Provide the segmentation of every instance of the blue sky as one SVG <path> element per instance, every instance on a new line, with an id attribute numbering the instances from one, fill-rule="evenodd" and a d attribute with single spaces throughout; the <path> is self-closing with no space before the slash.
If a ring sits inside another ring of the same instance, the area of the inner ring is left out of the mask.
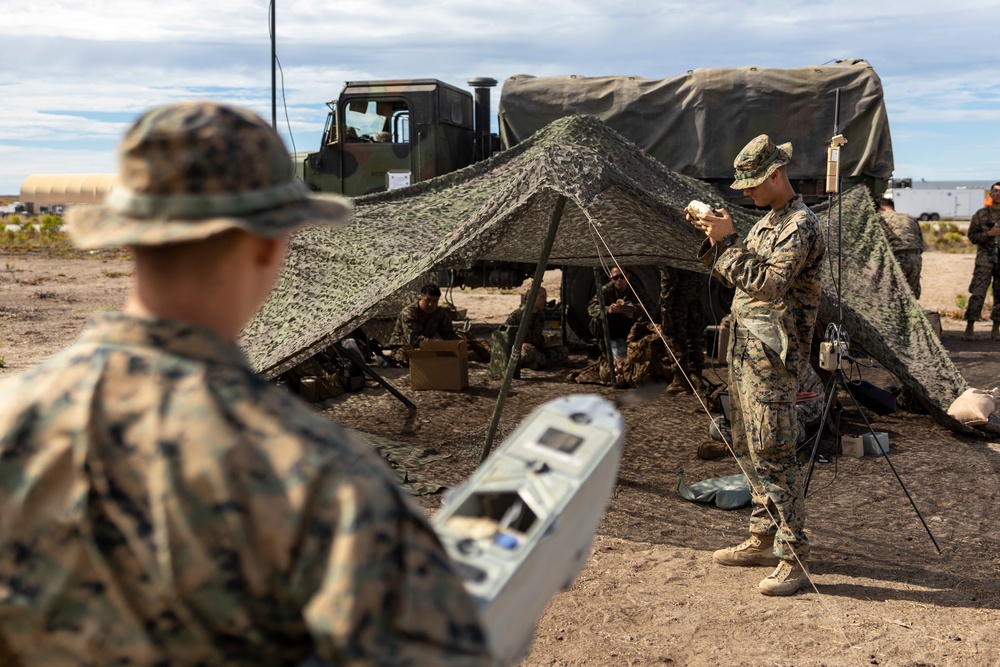
<path id="1" fill-rule="evenodd" d="M 798 67 L 849 58 L 866 58 L 882 79 L 893 141 L 897 177 L 932 180 L 1000 180 L 1000 156 L 994 133 L 1000 125 L 1000 89 L 994 84 L 997 49 L 991 25 L 999 9 L 993 0 L 839 2 L 716 1 L 623 3 L 619 0 L 509 0 L 501 4 L 451 0 L 392 2 L 381 0 L 277 0 L 278 55 L 283 67 L 288 121 L 297 151 L 316 149 L 326 116 L 325 101 L 335 98 L 345 80 L 433 77 L 461 86 L 472 76 L 490 76 L 501 82 L 510 75 L 629 75 L 665 79 L 699 67 Z M 270 120 L 270 49 L 267 0 L 104 0 L 98 3 L 79 0 L 3 0 L 0 29 L 0 194 L 16 194 L 27 175 L 47 173 L 106 173 L 115 171 L 114 148 L 130 122 L 147 108 L 176 100 L 212 98 L 249 106 Z M 280 130 L 291 148 L 283 111 L 279 105 Z"/>

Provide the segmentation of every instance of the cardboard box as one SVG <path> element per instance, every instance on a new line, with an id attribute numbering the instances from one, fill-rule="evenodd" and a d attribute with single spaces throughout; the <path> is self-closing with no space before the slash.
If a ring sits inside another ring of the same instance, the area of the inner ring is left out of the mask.
<path id="1" fill-rule="evenodd" d="M 861 457 L 865 455 L 881 456 L 882 452 L 876 443 L 876 439 L 886 453 L 890 452 L 888 437 L 887 432 L 876 432 L 874 438 L 870 432 L 857 436 L 843 435 L 841 439 L 842 455 L 846 456 Z"/>
<path id="2" fill-rule="evenodd" d="M 463 389 L 468 386 L 468 362 L 467 343 L 463 340 L 451 341 L 422 341 L 419 350 L 409 350 L 410 378 L 411 388 L 415 390 L 446 390 L 455 391 Z"/>
<path id="3" fill-rule="evenodd" d="M 851 457 L 860 458 L 864 456 L 864 451 L 863 440 L 861 436 L 857 436 L 841 435 L 841 443 L 842 455 Z"/>

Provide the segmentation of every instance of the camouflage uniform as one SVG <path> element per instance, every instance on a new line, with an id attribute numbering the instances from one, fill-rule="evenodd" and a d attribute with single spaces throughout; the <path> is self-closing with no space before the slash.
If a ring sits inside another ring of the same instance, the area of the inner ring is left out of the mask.
<path id="1" fill-rule="evenodd" d="M 986 232 L 1000 223 L 1000 210 L 988 206 L 978 210 L 972 218 L 968 230 L 968 239 L 977 246 L 973 277 L 969 286 L 970 296 L 964 318 L 971 323 L 980 319 L 986 295 L 992 283 L 993 286 L 994 304 L 989 318 L 995 323 L 1000 322 L 1000 299 L 997 295 L 1000 290 L 1000 275 L 1000 261 L 998 261 L 998 247 L 1000 236 L 987 236 Z"/>
<path id="2" fill-rule="evenodd" d="M 0 551 L 0 628 L 24 665 L 101 664 L 171 665 L 289 665 L 305 659 L 313 650 L 332 663 L 489 665 L 475 609 L 423 515 L 397 487 L 375 451 L 252 373 L 238 347 L 207 330 L 177 322 L 109 315 L 98 320 L 75 345 L 20 378 L 0 396 L 5 409 L 0 419 L 0 509 L 4 518 Z"/>
<path id="3" fill-rule="evenodd" d="M 661 290 L 660 294 L 661 316 L 661 327 L 667 343 L 679 362 L 679 367 L 686 376 L 694 372 L 700 373 L 705 367 L 704 344 L 705 319 L 701 300 L 701 292 L 707 288 L 708 277 L 698 273 L 668 266 L 660 266 Z"/>
<path id="4" fill-rule="evenodd" d="M 398 488 L 378 454 L 289 395 L 255 375 L 232 337 L 177 320 L 109 313 L 96 319 L 74 345 L 0 387 L 0 642 L 0 661 L 24 666 L 121 665 L 164 667 L 294 665 L 314 654 L 333 664 L 420 665 L 487 665 L 491 662 L 475 607 L 420 509 Z M 260 257 L 267 237 L 281 237 L 306 224 L 343 225 L 349 220 L 349 205 L 313 200 L 297 180 L 280 137 L 253 112 L 211 103 L 184 103 L 152 110 L 135 123 L 121 144 L 119 183 L 100 208 L 70 210 L 66 221 L 77 245 L 92 247 L 121 243 L 136 247 L 202 239 L 235 227 L 253 235 L 230 255 L 241 275 L 266 280 L 276 261 Z M 203 305 L 215 305 L 229 291 L 224 286 L 209 292 Z M 233 306 L 242 319 L 248 304 Z"/>
<path id="5" fill-rule="evenodd" d="M 398 317 L 390 341 L 390 345 L 408 346 L 393 351 L 393 358 L 400 362 L 407 362 L 405 350 L 419 348 L 420 341 L 438 338 L 445 340 L 458 340 L 451 317 L 447 309 L 439 307 L 430 313 L 423 312 L 417 304 L 412 304 L 403 308 Z"/>
<path id="6" fill-rule="evenodd" d="M 611 340 L 620 342 L 624 354 L 625 342 L 634 323 L 641 321 L 648 321 L 645 308 L 649 301 L 638 279 L 630 276 L 631 287 L 626 286 L 625 294 L 619 294 L 615 288 L 613 281 L 606 284 L 601 288 L 605 309 L 613 303 L 621 299 L 627 304 L 632 304 L 637 307 L 632 317 L 621 314 L 608 313 L 607 317 Z M 599 348 L 603 351 L 605 347 L 604 335 L 599 303 L 597 293 L 591 299 L 588 305 L 588 313 L 591 318 L 589 327 L 591 332 L 596 338 Z"/>
<path id="7" fill-rule="evenodd" d="M 890 247 L 906 278 L 915 298 L 919 299 L 921 293 L 920 282 L 920 277 L 922 266 L 922 253 L 924 249 L 924 243 L 921 229 L 917 220 L 907 214 L 890 210 L 886 210 L 879 213 L 879 218 L 888 239 Z"/>
<path id="8" fill-rule="evenodd" d="M 565 360 L 569 358 L 569 349 L 564 345 L 560 344 L 547 346 L 544 334 L 545 324 L 545 318 L 544 311 L 531 314 L 523 343 L 530 344 L 531 348 L 526 351 L 522 349 L 520 356 L 521 367 L 538 370 Z M 519 326 L 523 316 L 523 311 L 519 309 L 511 313 L 504 323 L 510 326 Z"/>
<path id="9" fill-rule="evenodd" d="M 795 399 L 799 378 L 807 362 L 820 299 L 821 262 L 826 250 L 816 216 L 797 197 L 758 221 L 744 240 L 724 250 L 705 241 L 698 256 L 726 284 L 736 289 L 732 306 L 733 328 L 729 349 L 730 399 L 733 447 L 755 491 L 749 532 L 756 535 L 775 535 L 775 555 L 784 560 L 793 559 L 789 546 L 803 562 L 809 556 L 809 543 L 804 531 L 805 511 L 800 466 L 795 450 L 798 433 Z M 777 526 L 767 511 L 780 520 Z"/>
<path id="10" fill-rule="evenodd" d="M 668 382 L 674 378 L 673 363 L 665 348 L 659 329 L 655 324 L 647 321 L 635 324 L 629 334 L 627 341 L 627 353 L 620 369 L 618 378 L 628 386 L 638 387 L 658 382 Z M 600 362 L 606 365 L 604 358 Z"/>

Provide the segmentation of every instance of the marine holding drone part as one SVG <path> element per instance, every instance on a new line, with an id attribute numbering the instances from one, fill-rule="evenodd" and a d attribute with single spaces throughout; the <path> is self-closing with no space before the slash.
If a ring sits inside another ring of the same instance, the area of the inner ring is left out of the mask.
<path id="1" fill-rule="evenodd" d="M 760 135 L 745 146 L 734 162 L 735 180 L 732 186 L 769 211 L 740 242 L 727 211 L 692 219 L 708 236 L 697 255 L 723 283 L 736 288 L 732 306 L 733 340 L 729 362 L 732 445 L 754 493 L 748 540 L 742 544 L 715 552 L 713 559 L 721 565 L 753 566 L 776 565 L 774 572 L 759 583 L 758 590 L 765 595 L 791 595 L 809 582 L 804 565 L 809 556 L 809 543 L 804 530 L 804 494 L 796 452 L 797 431 L 795 405 L 798 383 L 808 359 L 820 298 L 820 279 L 825 247 L 817 218 L 794 192 L 785 169 L 792 155 L 792 144 L 775 145 L 767 135 Z"/>
<path id="2" fill-rule="evenodd" d="M 707 215 L 712 215 L 715 211 L 709 205 L 697 200 L 693 200 L 685 207 L 684 211 L 692 216 L 692 217 L 697 218 Z"/>

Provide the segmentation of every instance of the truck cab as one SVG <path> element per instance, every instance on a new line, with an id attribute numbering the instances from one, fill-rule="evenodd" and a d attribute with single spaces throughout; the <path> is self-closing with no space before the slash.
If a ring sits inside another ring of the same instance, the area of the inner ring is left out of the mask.
<path id="1" fill-rule="evenodd" d="M 395 187 L 418 182 L 454 171 L 472 163 L 475 142 L 473 97 L 469 92 L 435 79 L 347 82 L 337 100 L 328 103 L 329 112 L 319 151 L 307 155 L 303 167 L 304 180 L 312 190 L 337 193 L 347 196 L 359 196 L 383 191 Z"/>

